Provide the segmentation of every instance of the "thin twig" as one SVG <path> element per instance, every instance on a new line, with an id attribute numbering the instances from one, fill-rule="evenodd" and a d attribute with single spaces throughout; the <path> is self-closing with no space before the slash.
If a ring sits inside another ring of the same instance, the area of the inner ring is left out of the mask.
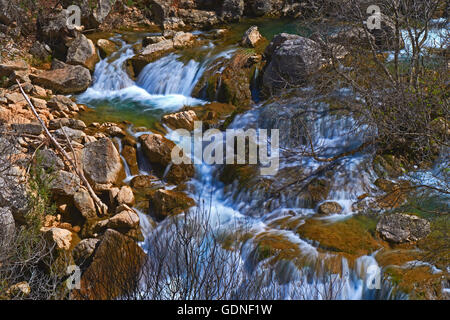
<path id="1" fill-rule="evenodd" d="M 16 81 L 22 94 L 26 100 L 32 111 L 34 115 L 37 119 L 41 125 L 43 127 L 44 131 L 51 141 L 62 155 L 64 156 L 74 169 L 76 174 L 77 174 L 87 189 L 90 195 L 93 199 L 97 207 L 98 211 L 100 215 L 104 215 L 108 213 L 108 208 L 95 193 L 93 189 L 88 181 L 84 175 L 83 171 L 78 168 L 74 163 L 70 157 L 49 131 L 45 124 L 38 114 L 34 106 L 24 91 L 19 81 L 17 79 Z M 69 145 L 72 149 L 72 147 L 69 140 Z M 64 135 L 65 135 L 64 129 L 63 131 Z"/>

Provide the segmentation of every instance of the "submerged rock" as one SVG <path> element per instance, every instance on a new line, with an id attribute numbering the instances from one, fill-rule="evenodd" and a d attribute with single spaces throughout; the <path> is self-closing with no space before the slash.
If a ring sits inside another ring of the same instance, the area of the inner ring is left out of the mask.
<path id="1" fill-rule="evenodd" d="M 150 205 L 149 207 L 150 213 L 157 221 L 161 221 L 169 216 L 180 214 L 195 204 L 194 200 L 185 195 L 184 193 L 167 190 L 160 189 L 155 192 L 152 196 L 150 200 Z"/>
<path id="2" fill-rule="evenodd" d="M 318 213 L 321 214 L 326 215 L 337 214 L 341 213 L 343 209 L 341 205 L 339 203 L 335 202 L 326 202 L 322 204 L 321 204 L 318 209 Z"/>
<path id="3" fill-rule="evenodd" d="M 431 232 L 430 223 L 426 220 L 413 215 L 405 214 L 391 214 L 389 215 L 383 215 L 377 225 L 376 229 L 383 239 L 395 243 L 414 242 L 424 238 Z"/>

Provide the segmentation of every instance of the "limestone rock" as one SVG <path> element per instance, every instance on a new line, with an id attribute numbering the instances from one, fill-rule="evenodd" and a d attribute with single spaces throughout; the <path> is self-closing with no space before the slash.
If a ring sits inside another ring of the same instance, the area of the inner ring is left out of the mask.
<path id="1" fill-rule="evenodd" d="M 88 69 L 78 65 L 76 66 L 64 64 L 59 68 L 34 74 L 30 74 L 30 78 L 32 79 L 33 84 L 42 86 L 50 89 L 55 92 L 66 94 L 83 92 L 89 87 L 92 81 L 91 75 Z"/>
<path id="2" fill-rule="evenodd" d="M 341 213 L 343 209 L 339 203 L 335 202 L 326 202 L 322 204 L 321 204 L 318 209 L 318 213 L 321 214 L 326 215 L 337 214 Z"/>
<path id="3" fill-rule="evenodd" d="M 424 238 L 431 232 L 430 223 L 426 220 L 413 215 L 405 214 L 391 214 L 389 215 L 383 215 L 377 225 L 376 231 L 386 240 L 395 243 L 414 242 Z"/>
<path id="4" fill-rule="evenodd" d="M 88 191 L 84 189 L 79 189 L 74 195 L 74 203 L 76 207 L 80 212 L 84 218 L 88 219 L 92 219 L 97 218 L 97 216 L 95 204 Z"/>
<path id="5" fill-rule="evenodd" d="M 68 50 L 66 62 L 72 65 L 80 65 L 92 71 L 95 69 L 95 66 L 99 59 L 96 49 L 92 41 L 82 34 L 79 34 L 72 42 Z"/>
<path id="6" fill-rule="evenodd" d="M 252 26 L 246 31 L 243 37 L 241 42 L 242 46 L 247 47 L 252 47 L 254 48 L 258 42 L 262 39 L 262 37 L 258 30 L 258 27 L 256 26 Z"/>
<path id="7" fill-rule="evenodd" d="M 111 140 L 107 138 L 104 138 L 86 145 L 82 152 L 82 162 L 85 174 L 88 179 L 97 184 L 113 184 L 117 182 L 120 177 L 124 175 L 123 171 L 123 167 L 119 153 Z"/>
<path id="8" fill-rule="evenodd" d="M 64 250 L 69 250 L 71 246 L 72 238 L 72 233 L 68 230 L 54 227 L 50 228 L 44 227 L 41 230 L 47 238 L 51 242 L 55 243 L 56 247 L 56 248 Z"/>

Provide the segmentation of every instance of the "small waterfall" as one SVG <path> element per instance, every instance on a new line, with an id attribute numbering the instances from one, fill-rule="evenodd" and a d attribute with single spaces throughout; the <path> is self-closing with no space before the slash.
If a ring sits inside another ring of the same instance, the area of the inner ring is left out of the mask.
<path id="1" fill-rule="evenodd" d="M 127 44 L 119 39 L 113 37 L 112 40 L 120 40 L 122 44 L 121 49 L 109 57 L 102 60 L 97 64 L 95 69 L 93 85 L 78 97 L 79 102 L 94 105 L 106 102 L 118 109 L 128 109 L 132 108 L 139 112 L 145 112 L 159 110 L 173 112 L 186 105 L 203 105 L 205 101 L 191 97 L 191 93 L 204 69 L 198 62 L 191 60 L 185 65 L 177 60 L 178 56 L 172 54 L 146 66 L 140 75 L 137 83 L 131 79 L 126 70 L 126 61 L 134 56 L 133 44 Z"/>
<path id="2" fill-rule="evenodd" d="M 201 63 L 191 60 L 186 64 L 178 60 L 180 56 L 175 54 L 171 54 L 147 65 L 141 72 L 137 80 L 137 84 L 152 94 L 159 95 L 180 94 L 186 96 L 190 96 L 197 82 L 202 75 L 205 68 Z"/>
<path id="3" fill-rule="evenodd" d="M 124 67 L 125 62 L 135 54 L 131 46 L 123 43 L 123 47 L 117 52 L 113 54 L 110 58 L 106 58 L 100 61 L 96 66 L 94 74 L 94 84 L 91 88 L 96 91 L 115 91 L 129 87 L 134 85 L 134 82 L 129 76 Z"/>

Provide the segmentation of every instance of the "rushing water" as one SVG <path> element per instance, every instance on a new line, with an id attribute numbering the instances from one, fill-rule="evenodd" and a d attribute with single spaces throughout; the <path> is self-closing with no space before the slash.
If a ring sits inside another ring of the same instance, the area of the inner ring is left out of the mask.
<path id="1" fill-rule="evenodd" d="M 134 82 L 126 72 L 125 61 L 133 55 L 132 44 L 122 43 L 122 48 L 111 57 L 101 60 L 96 67 L 93 86 L 78 98 L 94 108 L 106 103 L 114 108 L 125 108 L 137 113 L 155 117 L 178 110 L 185 105 L 198 105 L 206 102 L 191 97 L 193 89 L 207 66 L 220 58 L 230 59 L 234 47 L 219 53 L 208 53 L 201 61 L 191 60 L 184 62 L 180 55 L 170 54 L 146 66 Z M 303 239 L 294 231 L 281 229 L 273 226 L 272 222 L 285 215 L 286 211 L 292 210 L 300 217 L 308 217 L 315 213 L 314 207 L 302 206 L 297 197 L 290 198 L 288 194 L 267 205 L 263 194 L 256 195 L 251 193 L 232 191 L 217 179 L 217 172 L 221 166 L 202 164 L 196 166 L 196 175 L 188 184 L 188 190 L 197 203 L 205 204 L 208 209 L 208 217 L 213 228 L 211 232 L 218 234 L 232 232 L 239 226 L 254 236 L 243 243 L 238 259 L 238 267 L 235 271 L 243 273 L 263 272 L 263 262 L 254 262 L 254 254 L 258 244 L 253 240 L 264 233 L 281 238 L 297 248 L 301 256 L 310 262 L 319 262 L 326 257 L 318 251 L 317 245 Z M 349 268 L 347 261 L 343 258 L 341 275 L 333 274 L 327 279 L 308 276 L 294 263 L 287 261 L 277 263 L 278 278 L 283 279 L 277 288 L 283 298 L 305 298 L 316 299 L 325 298 L 320 293 L 339 283 L 340 291 L 334 298 L 347 299 L 359 299 L 390 298 L 391 289 L 384 282 L 382 291 L 368 288 L 369 270 L 378 269 L 378 264 L 372 255 L 359 257 L 354 268 Z M 318 117 L 311 116 L 306 118 L 312 138 L 313 144 L 327 156 L 332 156 L 355 147 L 363 143 L 365 138 L 363 134 L 369 128 L 360 128 L 356 132 L 352 131 L 354 120 L 350 117 L 330 114 L 327 106 L 320 104 L 317 110 L 324 116 Z M 365 164 L 370 162 L 372 155 L 368 154 L 357 154 L 342 159 L 339 168 L 335 170 L 329 200 L 337 201 L 343 206 L 345 215 L 352 215 L 351 204 L 363 193 L 371 190 L 375 175 Z M 298 109 L 297 105 L 291 106 L 287 105 L 274 117 L 269 117 L 270 105 L 261 105 L 235 118 L 230 128 L 291 128 L 290 116 Z M 295 166 L 304 167 L 306 172 L 314 172 L 321 164 L 310 157 L 292 161 L 292 157 L 281 156 L 281 169 Z M 158 236 L 168 226 L 166 220 L 154 228 L 144 213 L 139 212 L 143 231 L 148 240 Z M 283 131 L 281 136 L 283 147 L 294 151 L 305 147 L 289 137 L 289 132 Z M 150 168 L 144 165 L 146 161 L 139 161 L 141 174 L 147 174 Z M 168 138 L 177 142 L 180 140 L 175 131 L 169 131 Z M 152 256 L 152 247 L 146 244 L 142 244 L 148 254 Z M 304 289 L 301 295 L 292 293 L 299 287 Z M 132 178 L 128 168 L 126 182 Z M 142 151 L 138 149 L 138 157 L 142 159 Z M 252 213 L 259 210 L 259 214 Z M 263 207 L 268 209 L 264 212 Z"/>

